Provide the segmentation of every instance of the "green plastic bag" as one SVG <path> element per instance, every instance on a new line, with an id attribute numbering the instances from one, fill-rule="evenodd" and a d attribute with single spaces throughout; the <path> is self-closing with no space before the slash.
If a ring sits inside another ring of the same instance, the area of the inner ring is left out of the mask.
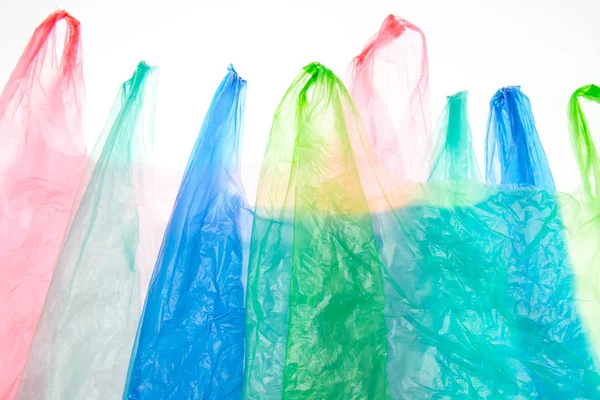
<path id="1" fill-rule="evenodd" d="M 307 66 L 291 86 L 276 111 L 259 181 L 255 216 L 250 247 L 246 308 L 246 355 L 244 389 L 245 397 L 255 399 L 305 398 L 326 399 L 385 399 L 389 397 L 386 373 L 386 329 L 383 313 L 384 304 L 380 262 L 377 254 L 369 211 L 354 158 L 353 143 L 357 127 L 357 116 L 349 96 L 341 81 L 328 69 L 316 62 Z"/>
<path id="2" fill-rule="evenodd" d="M 576 90 L 570 98 L 569 107 L 570 136 L 582 180 L 580 187 L 573 195 L 560 193 L 561 212 L 568 233 L 567 240 L 570 255 L 577 278 L 576 283 L 578 310 L 582 317 L 588 337 L 594 350 L 594 358 L 597 368 L 600 366 L 600 209 L 600 201 L 598 197 L 600 190 L 600 160 L 587 119 L 582 108 L 582 99 L 586 102 L 600 103 L 600 88 L 595 85 L 587 85 Z M 597 103 L 592 106 L 597 107 Z"/>
<path id="3" fill-rule="evenodd" d="M 140 236 L 138 207 L 147 200 L 144 195 L 149 180 L 147 152 L 151 143 L 152 126 L 154 117 L 154 97 L 157 69 L 141 62 L 131 78 L 123 84 L 111 111 L 108 123 L 92 153 L 87 172 L 89 183 L 83 189 L 83 196 L 60 255 L 33 341 L 16 398 L 45 400 L 54 399 L 116 399 L 122 396 L 130 356 L 142 307 L 140 275 L 137 253 Z"/>

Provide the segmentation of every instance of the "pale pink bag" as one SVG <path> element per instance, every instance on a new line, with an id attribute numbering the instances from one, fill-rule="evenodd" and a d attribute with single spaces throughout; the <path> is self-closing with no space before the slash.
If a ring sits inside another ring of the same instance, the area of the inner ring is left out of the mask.
<path id="1" fill-rule="evenodd" d="M 68 223 L 73 204 L 86 161 L 81 128 L 81 116 L 84 94 L 80 42 L 80 23 L 65 11 L 57 11 L 49 16 L 35 31 L 3 91 L 0 98 L 0 400 L 14 399 L 18 384 Z M 67 24 L 62 57 L 58 61 L 56 25 L 61 21 Z"/>
<path id="2" fill-rule="evenodd" d="M 406 20 L 390 14 L 384 21 L 380 29 L 368 42 L 359 55 L 355 57 L 346 75 L 345 80 L 364 125 L 366 137 L 384 171 L 380 171 L 395 182 L 408 180 L 424 182 L 430 173 L 430 140 L 431 124 L 429 90 L 429 73 L 426 40 L 424 34 L 418 27 Z"/>

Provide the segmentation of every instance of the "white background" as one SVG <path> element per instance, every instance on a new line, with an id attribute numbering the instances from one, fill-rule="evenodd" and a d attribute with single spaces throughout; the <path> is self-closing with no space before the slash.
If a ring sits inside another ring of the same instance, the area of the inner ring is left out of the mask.
<path id="1" fill-rule="evenodd" d="M 155 136 L 157 163 L 183 169 L 211 99 L 229 64 L 233 63 L 238 73 L 248 81 L 243 156 L 243 179 L 250 203 L 254 203 L 258 173 L 274 110 L 290 83 L 308 62 L 319 61 L 341 75 L 388 14 L 395 14 L 411 21 L 423 30 L 427 38 L 429 52 L 432 113 L 435 121 L 445 102 L 445 96 L 460 90 L 470 90 L 470 115 L 477 155 L 483 165 L 483 147 L 489 100 L 498 87 L 519 84 L 531 100 L 538 129 L 552 168 L 558 189 L 568 191 L 574 189 L 579 182 L 567 130 L 566 105 L 570 95 L 577 87 L 590 83 L 600 83 L 600 32 L 598 0 L 493 0 L 299 1 L 294 2 L 145 0 L 3 0 L 0 4 L 0 81 L 5 82 L 35 27 L 52 11 L 62 7 L 82 22 L 84 67 L 87 90 L 85 129 L 87 144 L 92 145 L 103 124 L 121 83 L 130 77 L 140 59 L 160 67 L 157 118 Z"/>

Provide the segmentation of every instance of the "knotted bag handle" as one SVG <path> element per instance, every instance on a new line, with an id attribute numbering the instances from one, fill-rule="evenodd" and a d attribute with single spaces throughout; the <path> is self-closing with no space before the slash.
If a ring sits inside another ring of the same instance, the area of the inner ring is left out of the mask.
<path id="1" fill-rule="evenodd" d="M 82 76 L 80 22 L 65 11 L 59 10 L 48 16 L 36 29 L 28 43 L 9 79 L 7 84 L 0 97 L 0 119 L 3 115 L 9 103 L 22 84 L 27 84 L 42 73 L 41 68 L 37 68 L 37 62 L 46 57 L 45 51 L 52 36 L 55 32 L 58 22 L 64 20 L 67 25 L 64 46 L 58 70 L 57 83 L 74 76 Z M 49 56 L 55 57 L 55 53 Z"/>
<path id="2" fill-rule="evenodd" d="M 368 42 L 358 56 L 354 57 L 345 79 L 369 135 L 371 143 L 381 159 L 394 176 L 419 180 L 425 179 L 429 173 L 428 167 L 429 159 L 430 112 L 429 107 L 429 75 L 426 38 L 420 28 L 405 19 L 389 14 L 383 22 L 380 29 Z M 395 83 L 384 75 L 376 82 L 377 70 L 373 69 L 375 60 L 381 60 L 392 65 L 397 71 L 401 80 L 406 87 L 391 87 Z M 407 105 L 394 104 L 387 96 L 386 89 L 394 96 L 406 97 L 408 101 Z M 409 44 L 410 48 L 399 51 L 391 52 L 386 49 L 400 42 Z M 418 59 L 408 62 L 406 58 L 409 53 Z M 406 70 L 402 69 L 402 65 L 406 65 Z"/>

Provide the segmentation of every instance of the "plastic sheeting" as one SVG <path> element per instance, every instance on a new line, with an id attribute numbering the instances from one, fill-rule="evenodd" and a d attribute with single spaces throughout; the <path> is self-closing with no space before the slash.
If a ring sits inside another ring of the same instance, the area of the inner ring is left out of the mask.
<path id="1" fill-rule="evenodd" d="M 148 181 L 147 153 L 151 140 L 151 131 L 154 115 L 154 96 L 156 69 L 142 62 L 138 66 L 132 78 L 124 83 L 111 111 L 108 123 L 92 153 L 87 171 L 91 176 L 74 219 L 57 264 L 31 348 L 18 393 L 19 399 L 114 399 L 122 396 L 130 356 L 141 311 L 140 271 L 136 256 L 139 236 L 138 204 L 143 203 L 145 186 Z"/>
<path id="2" fill-rule="evenodd" d="M 498 90 L 491 100 L 486 139 L 486 163 L 487 181 L 491 184 L 526 184 L 550 191 L 554 191 L 555 187 L 546 156 L 537 132 L 529 99 L 523 94 L 518 86 L 512 86 Z"/>
<path id="3" fill-rule="evenodd" d="M 244 291 L 241 278 L 244 259 L 242 242 L 250 226 L 246 224 L 249 216 L 240 179 L 240 147 L 246 84 L 230 65 L 229 72 L 217 90 L 189 159 L 150 285 L 130 365 L 124 399 L 220 399 L 239 398 L 242 384 L 244 356 Z"/>
<path id="4" fill-rule="evenodd" d="M 86 160 L 81 131 L 81 110 L 83 105 L 84 89 L 80 43 L 80 26 L 78 21 L 64 11 L 57 11 L 45 19 L 34 32 L 0 96 L 0 246 L 0 399 L 15 399 L 19 381 L 41 311 L 68 222 Z M 58 49 L 56 27 L 62 20 L 67 25 L 61 60 L 57 60 Z"/>
<path id="5" fill-rule="evenodd" d="M 244 397 L 257 399 L 304 398 L 388 398 L 386 367 L 386 330 L 383 312 L 384 303 L 380 263 L 376 250 L 370 215 L 354 160 L 350 136 L 356 128 L 356 116 L 350 96 L 339 79 L 328 69 L 316 62 L 307 66 L 290 87 L 276 111 L 259 180 L 254 223 L 250 245 L 246 307 L 246 354 L 244 386 Z"/>

